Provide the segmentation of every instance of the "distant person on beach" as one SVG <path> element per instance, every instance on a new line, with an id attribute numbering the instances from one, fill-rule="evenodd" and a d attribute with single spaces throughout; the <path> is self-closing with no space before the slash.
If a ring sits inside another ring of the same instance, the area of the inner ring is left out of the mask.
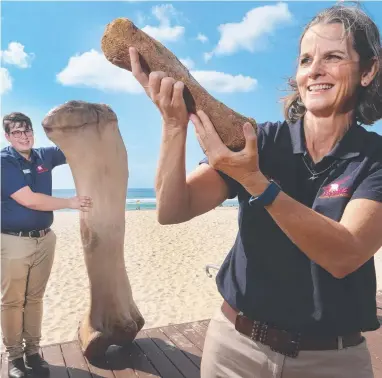
<path id="1" fill-rule="evenodd" d="M 1 288 L 1 323 L 3 342 L 8 353 L 8 373 L 10 378 L 18 378 L 26 376 L 26 369 L 31 370 L 38 377 L 49 375 L 49 367 L 39 354 L 39 348 L 43 311 L 43 297 L 53 262 L 56 240 L 56 235 L 50 228 L 53 221 L 53 211 L 67 208 L 88 211 L 92 204 L 90 197 L 56 198 L 52 196 L 52 168 L 66 163 L 65 155 L 56 146 L 33 149 L 34 141 L 34 133 L 30 118 L 21 113 L 12 113 L 3 117 L 3 130 L 10 145 L 1 150 Z M 25 364 L 23 357 L 25 353 Z"/>
<path id="2" fill-rule="evenodd" d="M 240 207 L 237 239 L 222 265 L 216 279 L 223 303 L 211 320 L 205 340 L 201 369 L 202 378 L 226 377 L 231 378 L 373 378 L 369 349 L 361 332 L 376 330 L 380 327 L 376 312 L 376 277 L 373 257 L 382 244 L 382 136 L 366 130 L 364 126 L 371 125 L 382 118 L 382 68 L 380 32 L 374 22 L 357 6 L 338 4 L 322 11 L 313 18 L 303 31 L 298 48 L 299 59 L 295 78 L 290 81 L 292 94 L 284 99 L 285 121 L 259 124 L 257 136 L 250 124 L 242 125 L 247 145 L 242 151 L 233 152 L 223 145 L 207 115 L 202 111 L 189 115 L 183 97 L 184 83 L 177 82 L 162 72 L 150 73 L 149 77 L 142 71 L 136 49 L 130 49 L 133 74 L 159 109 L 163 120 L 163 135 L 156 184 L 159 222 L 164 225 L 185 222 L 214 208 L 228 198 L 238 197 Z M 186 178 L 185 153 L 188 119 L 193 123 L 206 157 L 195 171 Z"/>

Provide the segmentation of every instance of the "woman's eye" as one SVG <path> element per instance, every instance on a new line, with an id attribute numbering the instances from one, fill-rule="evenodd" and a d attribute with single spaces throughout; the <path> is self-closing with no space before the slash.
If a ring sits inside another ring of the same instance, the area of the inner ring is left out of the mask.
<path id="1" fill-rule="evenodd" d="M 306 58 L 302 58 L 300 61 L 300 64 L 303 65 L 305 65 L 309 63 L 310 59 L 311 58 L 304 57 Z"/>
<path id="2" fill-rule="evenodd" d="M 331 54 L 332 55 L 327 56 L 327 58 L 326 59 L 331 62 L 335 62 L 341 60 L 341 57 L 340 56 Z"/>

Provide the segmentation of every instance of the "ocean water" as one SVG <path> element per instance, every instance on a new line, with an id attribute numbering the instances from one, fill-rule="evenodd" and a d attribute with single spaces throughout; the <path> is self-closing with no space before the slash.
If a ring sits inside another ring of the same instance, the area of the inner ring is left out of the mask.
<path id="1" fill-rule="evenodd" d="M 156 209 L 156 197 L 155 192 L 153 188 L 128 188 L 126 200 L 125 209 L 129 211 L 137 210 Z M 75 189 L 53 189 L 52 194 L 53 196 L 63 198 L 67 198 L 72 197 L 76 195 Z M 225 201 L 222 205 L 224 207 L 228 207 L 237 206 L 238 202 L 236 198 Z"/>

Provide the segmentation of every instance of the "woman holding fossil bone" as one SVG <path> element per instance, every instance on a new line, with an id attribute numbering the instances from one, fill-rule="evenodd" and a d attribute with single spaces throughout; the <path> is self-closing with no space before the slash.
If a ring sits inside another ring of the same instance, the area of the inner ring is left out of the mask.
<path id="1" fill-rule="evenodd" d="M 185 222 L 216 207 L 228 198 L 238 197 L 240 206 L 238 235 L 217 276 L 217 285 L 224 302 L 211 320 L 205 342 L 201 368 L 202 378 L 222 377 L 345 378 L 369 378 L 373 376 L 369 350 L 361 333 L 379 328 L 376 312 L 376 281 L 373 256 L 382 245 L 382 137 L 366 130 L 362 125 L 371 125 L 382 117 L 381 39 L 377 26 L 359 7 L 336 5 L 319 13 L 304 29 L 299 45 L 299 62 L 295 79 L 290 82 L 293 92 L 285 101 L 285 122 L 259 124 L 256 132 L 249 122 L 243 125 L 245 147 L 236 153 L 223 144 L 207 114 L 210 108 L 189 115 L 183 98 L 184 84 L 160 72 L 145 73 L 141 66 L 137 49 L 130 48 L 132 72 L 160 111 L 163 121 L 162 141 L 156 183 L 159 223 L 166 224 Z M 206 156 L 198 168 L 187 177 L 185 171 L 185 144 L 189 119 L 194 124 L 197 136 Z"/>

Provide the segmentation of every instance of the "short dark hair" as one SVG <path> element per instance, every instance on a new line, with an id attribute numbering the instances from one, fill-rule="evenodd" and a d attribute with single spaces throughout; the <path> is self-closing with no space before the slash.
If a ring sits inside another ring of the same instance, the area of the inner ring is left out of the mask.
<path id="1" fill-rule="evenodd" d="M 328 24 L 339 23 L 343 25 L 346 35 L 351 37 L 355 51 L 359 54 L 361 67 L 365 67 L 374 60 L 379 66 L 378 72 L 370 84 L 365 88 L 360 88 L 358 100 L 355 111 L 355 120 L 360 124 L 371 125 L 382 118 L 382 51 L 380 35 L 378 28 L 371 18 L 358 6 L 350 6 L 341 4 L 337 4 L 320 12 L 306 25 L 301 37 L 300 42 L 309 28 L 317 24 Z M 305 115 L 306 109 L 300 97 L 295 79 L 289 79 L 288 84 L 292 93 L 284 98 L 284 115 L 287 121 L 291 122 L 295 122 Z"/>
<path id="2" fill-rule="evenodd" d="M 10 132 L 10 125 L 16 123 L 23 123 L 27 129 L 33 129 L 31 120 L 29 117 L 22 113 L 18 112 L 13 112 L 3 117 L 3 128 L 5 132 L 5 133 L 9 134 Z"/>

